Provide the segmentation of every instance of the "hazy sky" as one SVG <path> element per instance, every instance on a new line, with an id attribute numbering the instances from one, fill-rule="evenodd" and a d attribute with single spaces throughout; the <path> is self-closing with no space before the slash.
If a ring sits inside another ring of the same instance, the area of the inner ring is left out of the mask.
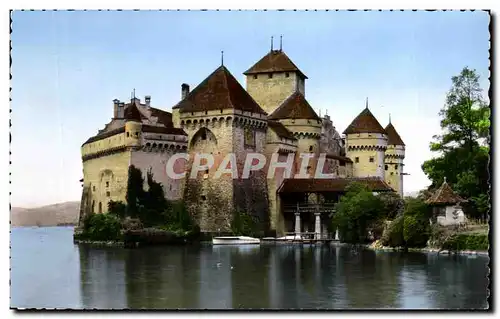
<path id="1" fill-rule="evenodd" d="M 384 127 L 391 112 L 393 123 L 406 144 L 406 176 L 404 182 L 405 192 L 417 191 L 431 184 L 420 168 L 423 162 L 433 156 L 428 147 L 432 137 L 440 132 L 438 113 L 451 83 L 451 76 L 456 75 L 466 66 L 477 69 L 482 78 L 481 83 L 487 97 L 489 57 L 489 16 L 483 12 L 216 12 L 49 12 L 14 12 L 12 29 L 12 206 L 28 207 L 80 199 L 82 171 L 80 145 L 112 118 L 112 99 L 128 100 L 134 87 L 138 96 L 152 95 L 152 106 L 168 110 L 180 100 L 180 83 L 187 82 L 193 88 L 220 65 L 220 51 L 224 49 L 224 64 L 241 83 L 246 85 L 242 73 L 270 50 L 270 36 L 283 34 L 283 50 L 309 78 L 306 83 L 306 97 L 315 110 L 327 111 L 340 133 L 363 108 L 368 96 L 370 108 Z"/>

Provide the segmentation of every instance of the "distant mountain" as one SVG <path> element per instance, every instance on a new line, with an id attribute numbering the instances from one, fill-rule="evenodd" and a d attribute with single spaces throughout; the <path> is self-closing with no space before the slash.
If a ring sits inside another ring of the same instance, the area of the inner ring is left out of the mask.
<path id="1" fill-rule="evenodd" d="M 11 212 L 11 226 L 55 226 L 64 224 L 66 225 L 70 224 L 71 225 L 77 224 L 79 212 L 80 202 L 73 201 L 75 202 L 67 202 L 34 208 L 26 208 L 12 207 Z"/>

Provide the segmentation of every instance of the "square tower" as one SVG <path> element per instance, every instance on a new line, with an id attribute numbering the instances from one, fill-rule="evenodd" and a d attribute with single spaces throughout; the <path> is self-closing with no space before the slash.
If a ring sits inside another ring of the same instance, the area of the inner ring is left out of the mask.
<path id="1" fill-rule="evenodd" d="M 244 73 L 246 76 L 246 88 L 248 92 L 257 103 L 269 114 L 273 113 L 290 95 L 297 91 L 305 95 L 305 81 L 307 78 L 281 49 L 279 50 L 272 50 Z"/>

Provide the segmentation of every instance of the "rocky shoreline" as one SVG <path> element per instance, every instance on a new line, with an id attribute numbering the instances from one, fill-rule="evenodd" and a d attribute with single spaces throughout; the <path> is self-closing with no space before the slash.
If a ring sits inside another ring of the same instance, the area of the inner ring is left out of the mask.
<path id="1" fill-rule="evenodd" d="M 423 247 L 425 248 L 408 248 L 407 251 L 410 252 L 433 253 L 443 255 L 470 255 L 489 256 L 488 251 L 463 250 L 457 251 L 452 251 L 436 248 Z M 365 246 L 366 248 L 377 251 L 385 251 L 389 252 L 394 251 L 405 251 L 404 247 L 395 247 L 397 248 L 382 246 L 376 242 Z"/>

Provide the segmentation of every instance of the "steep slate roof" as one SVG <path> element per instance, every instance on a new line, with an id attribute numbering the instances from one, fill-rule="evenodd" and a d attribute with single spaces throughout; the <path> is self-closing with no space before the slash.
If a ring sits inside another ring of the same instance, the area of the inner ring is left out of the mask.
<path id="1" fill-rule="evenodd" d="M 321 120 L 314 110 L 307 101 L 303 95 L 300 91 L 296 91 L 290 95 L 272 114 L 268 116 L 268 119 L 276 120 L 283 119 L 306 119 Z"/>
<path id="2" fill-rule="evenodd" d="M 142 122 L 142 119 L 143 117 L 138 109 L 136 104 L 135 101 L 125 106 L 124 118 L 127 120 L 131 121 L 135 121 Z"/>
<path id="3" fill-rule="evenodd" d="M 387 134 L 388 138 L 388 145 L 400 145 L 405 146 L 405 145 L 400 136 L 397 132 L 391 122 L 386 126 L 385 130 Z"/>
<path id="4" fill-rule="evenodd" d="M 172 118 L 172 114 L 169 112 L 164 111 L 156 108 L 151 107 L 151 115 L 158 118 L 158 122 L 168 127 L 172 127 L 173 125 Z"/>
<path id="5" fill-rule="evenodd" d="M 350 158 L 334 154 L 330 153 L 328 154 L 326 154 L 326 158 L 338 160 L 342 162 L 347 162 L 351 163 L 353 162 Z"/>
<path id="6" fill-rule="evenodd" d="M 125 127 L 123 126 L 116 129 L 101 133 L 89 138 L 89 139 L 82 144 L 82 146 L 86 144 L 87 144 L 100 140 L 125 132 Z"/>
<path id="7" fill-rule="evenodd" d="M 288 139 L 292 140 L 296 140 L 296 139 L 290 131 L 281 123 L 277 121 L 269 120 L 268 123 L 268 125 L 279 137 Z"/>
<path id="8" fill-rule="evenodd" d="M 244 111 L 262 114 L 267 114 L 253 99 L 228 70 L 225 66 L 220 66 L 193 90 L 188 95 L 185 99 L 178 103 L 174 108 L 180 108 L 180 112 L 194 112 L 225 109 L 236 109 Z"/>
<path id="9" fill-rule="evenodd" d="M 427 204 L 436 205 L 442 205 L 449 204 L 453 205 L 465 201 L 453 191 L 446 181 L 444 181 L 440 188 L 427 200 Z"/>
<path id="10" fill-rule="evenodd" d="M 142 127 L 142 132 L 159 133 L 165 134 L 180 135 L 187 135 L 183 129 L 182 128 L 168 127 L 167 127 L 148 125 L 143 124 Z"/>
<path id="11" fill-rule="evenodd" d="M 367 107 L 351 122 L 351 123 L 342 134 L 366 133 L 376 133 L 387 134 L 387 133 Z"/>
<path id="12" fill-rule="evenodd" d="M 245 75 L 257 74 L 261 73 L 282 72 L 298 72 L 303 78 L 307 79 L 304 73 L 299 70 L 298 68 L 282 50 L 272 50 L 251 67 L 251 68 L 244 72 Z"/>
<path id="13" fill-rule="evenodd" d="M 394 191 L 391 187 L 378 177 L 368 177 L 364 178 L 343 178 L 321 179 L 303 178 L 305 179 L 285 179 L 279 190 L 279 193 L 293 193 L 316 192 L 343 192 L 350 183 L 357 182 L 364 184 L 372 191 L 376 192 L 389 191 Z"/>

